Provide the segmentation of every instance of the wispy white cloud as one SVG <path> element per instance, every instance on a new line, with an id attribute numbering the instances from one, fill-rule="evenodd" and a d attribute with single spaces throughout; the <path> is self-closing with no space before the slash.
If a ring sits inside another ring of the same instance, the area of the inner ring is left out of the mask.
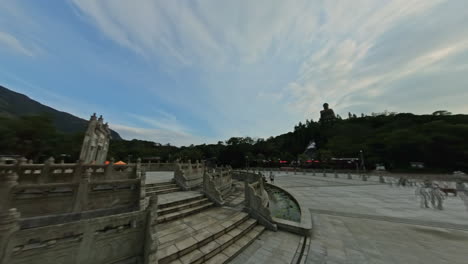
<path id="1" fill-rule="evenodd" d="M 210 134 L 219 141 L 232 136 L 266 137 L 288 131 L 298 122 L 306 118 L 316 118 L 323 102 L 330 103 L 336 112 L 375 112 L 387 109 L 395 111 L 431 111 L 431 107 L 442 108 L 446 103 L 454 107 L 450 111 L 462 110 L 462 95 L 468 81 L 465 75 L 467 64 L 468 9 L 464 0 L 293 0 L 222 1 L 212 0 L 142 0 L 138 1 L 114 0 L 68 0 L 67 5 L 75 15 L 73 22 L 59 27 L 61 21 L 52 16 L 29 15 L 29 6 L 9 0 L 7 19 L 0 18 L 0 31 L 10 28 L 24 49 L 32 47 L 23 36 L 47 35 L 41 45 L 56 53 L 57 64 L 66 67 L 69 61 L 81 65 L 73 70 L 77 77 L 69 81 L 82 82 L 83 72 L 95 79 L 82 89 L 107 90 L 101 94 L 117 93 L 129 99 L 112 98 L 123 107 L 111 107 L 116 104 L 100 104 L 99 98 L 92 98 L 112 124 L 118 124 L 129 137 L 139 136 L 163 143 L 187 144 L 200 141 L 200 135 Z M 61 41 L 56 36 L 65 32 L 69 42 Z M 42 28 L 54 28 L 54 37 L 46 30 L 34 33 Z M 449 95 L 443 97 L 442 88 Z M 58 49 L 53 44 L 62 43 Z"/>
<path id="2" fill-rule="evenodd" d="M 203 137 L 198 137 L 188 134 L 184 133 L 180 133 L 172 130 L 158 129 L 144 128 L 118 124 L 110 123 L 110 128 L 116 130 L 123 138 L 128 140 L 135 139 L 145 140 L 152 141 L 164 144 L 169 143 L 176 146 L 187 146 L 193 144 L 198 144 L 209 143 L 216 142 L 212 139 Z"/>
<path id="3" fill-rule="evenodd" d="M 4 32 L 0 31 L 0 47 L 4 47 L 8 49 L 21 54 L 24 55 L 32 57 L 34 56 L 34 52 L 21 43 L 16 37 L 6 32 Z"/>

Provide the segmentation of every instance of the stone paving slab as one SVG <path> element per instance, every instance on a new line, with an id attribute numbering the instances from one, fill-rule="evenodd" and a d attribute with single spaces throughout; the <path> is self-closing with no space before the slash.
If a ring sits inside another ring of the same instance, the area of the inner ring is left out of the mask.
<path id="1" fill-rule="evenodd" d="M 437 263 L 467 263 L 468 257 L 468 231 L 464 231 L 413 225 L 366 219 L 361 219 L 331 215 L 314 214 L 314 238 L 308 256 L 307 263 L 367 263 L 371 264 L 378 263 L 422 263 L 426 264 Z"/>
<path id="2" fill-rule="evenodd" d="M 270 264 L 279 263 L 290 263 L 294 257 L 298 246 L 302 238 L 301 236 L 282 231 L 273 232 L 266 230 L 248 247 L 241 253 L 229 262 L 235 264 L 247 264 L 266 263 Z"/>
<path id="3" fill-rule="evenodd" d="M 457 224 L 468 224 L 468 214 L 464 202 L 460 197 L 449 196 L 444 202 L 444 210 L 442 211 L 431 209 L 420 208 L 420 203 L 415 194 L 416 187 L 401 187 L 391 186 L 384 184 L 362 185 L 363 181 L 331 178 L 325 181 L 338 182 L 340 186 L 314 186 L 318 182 L 323 183 L 322 177 L 309 175 L 291 175 L 280 174 L 276 176 L 275 183 L 289 192 L 306 208 L 328 210 L 373 215 L 377 215 L 442 222 Z M 343 181 L 349 181 L 350 184 L 346 186 L 341 185 Z"/>

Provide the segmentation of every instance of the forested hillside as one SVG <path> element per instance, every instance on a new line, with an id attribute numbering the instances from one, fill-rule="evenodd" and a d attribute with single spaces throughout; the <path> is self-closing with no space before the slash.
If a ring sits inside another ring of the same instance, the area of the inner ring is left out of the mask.
<path id="1" fill-rule="evenodd" d="M 59 111 L 29 98 L 25 95 L 12 91 L 0 85 L 0 116 L 17 118 L 21 116 L 34 115 L 46 115 L 50 117 L 54 125 L 58 131 L 66 133 L 78 133 L 83 131 L 86 129 L 88 120 L 83 119 L 65 112 Z M 111 131 L 113 139 L 122 139 L 116 131 Z"/>
<path id="2" fill-rule="evenodd" d="M 389 170 L 408 169 L 410 162 L 424 162 L 428 169 L 443 171 L 468 170 L 468 115 L 451 115 L 436 113 L 429 115 L 397 114 L 388 114 L 340 119 L 326 125 L 308 120 L 297 125 L 292 132 L 266 139 L 253 139 L 249 137 L 234 137 L 222 142 L 194 146 L 178 147 L 140 140 L 111 140 L 109 157 L 125 160 L 140 157 L 159 157 L 164 161 L 179 159 L 190 159 L 194 160 L 211 159 L 221 164 L 228 164 L 234 167 L 241 167 L 248 164 L 252 166 L 258 165 L 279 166 L 278 160 L 294 161 L 299 159 L 303 161 L 310 158 L 303 154 L 306 147 L 312 140 L 318 144 L 315 159 L 320 160 L 321 166 L 326 166 L 331 158 L 349 158 L 358 157 L 361 149 L 364 154 L 367 167 L 371 168 L 377 163 L 384 163 Z M 39 160 L 52 155 L 58 158 L 62 154 L 66 154 L 69 160 L 74 161 L 78 158 L 83 133 L 63 133 L 58 131 L 50 117 L 44 116 L 26 116 L 19 118 L 0 117 L 0 154 L 15 154 L 25 156 L 30 159 Z"/>

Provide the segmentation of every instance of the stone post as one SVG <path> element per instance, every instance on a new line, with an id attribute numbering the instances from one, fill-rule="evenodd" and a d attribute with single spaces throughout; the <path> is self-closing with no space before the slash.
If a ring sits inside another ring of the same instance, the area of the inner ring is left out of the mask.
<path id="1" fill-rule="evenodd" d="M 89 191 L 89 184 L 91 179 L 92 169 L 88 168 L 82 176 L 79 183 L 78 189 L 76 193 L 73 208 L 73 212 L 79 212 L 86 211 L 87 207 Z"/>
<path id="2" fill-rule="evenodd" d="M 141 172 L 143 169 L 142 170 L 143 166 L 142 168 L 141 158 L 137 158 L 137 161 L 135 169 L 135 173 L 136 175 L 139 170 Z M 137 174 L 136 176 L 138 176 Z"/>
<path id="3" fill-rule="evenodd" d="M 52 157 L 50 157 L 44 164 L 43 168 L 42 168 L 40 176 L 38 178 L 38 183 L 46 183 L 50 180 L 48 180 L 50 172 L 50 166 L 55 163 L 55 159 Z M 21 163 L 23 163 L 22 161 Z"/>
<path id="4" fill-rule="evenodd" d="M 350 179 L 351 181 L 352 177 L 352 176 L 350 172 L 348 172 L 348 179 Z"/>
<path id="5" fill-rule="evenodd" d="M 381 176 L 380 174 L 379 179 L 380 184 L 381 183 L 385 183 L 385 180 L 382 174 Z"/>
<path id="6" fill-rule="evenodd" d="M 338 178 L 338 174 L 336 170 L 334 172 L 334 177 L 337 178 Z"/>
<path id="7" fill-rule="evenodd" d="M 323 177 L 327 177 L 326 170 L 324 168 L 323 173 Z"/>
<path id="8" fill-rule="evenodd" d="M 312 176 L 315 176 L 316 175 L 315 170 L 312 170 Z"/>
<path id="9" fill-rule="evenodd" d="M 19 225 L 20 213 L 14 208 L 9 208 L 12 206 L 13 192 L 14 188 L 18 183 L 18 175 L 14 172 L 8 172 L 0 174 L 0 263 L 10 263 L 9 258 L 11 250 L 9 247 L 9 242 L 14 234 L 20 229 Z"/>
<path id="10" fill-rule="evenodd" d="M 158 204 L 157 195 L 150 197 L 149 205 L 146 210 L 147 210 L 147 216 L 145 237 L 144 250 L 144 264 L 151 264 L 158 263 L 158 246 L 159 248 L 157 233 L 157 210 Z"/>

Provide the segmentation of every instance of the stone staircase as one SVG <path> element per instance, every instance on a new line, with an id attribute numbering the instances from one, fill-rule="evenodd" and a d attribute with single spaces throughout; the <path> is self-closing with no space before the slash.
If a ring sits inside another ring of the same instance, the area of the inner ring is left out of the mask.
<path id="1" fill-rule="evenodd" d="M 186 198 L 182 200 L 177 200 L 164 203 L 160 203 L 158 206 L 158 215 L 157 222 L 162 223 L 178 219 L 197 213 L 214 205 L 214 203 L 212 202 L 202 194 L 201 194 Z"/>
<path id="2" fill-rule="evenodd" d="M 180 187 L 178 187 L 176 183 L 170 182 L 160 182 L 162 183 L 158 183 L 146 184 L 146 195 L 148 196 L 165 194 L 174 192 L 181 191 Z"/>
<path id="3" fill-rule="evenodd" d="M 158 226 L 159 244 L 159 264 L 176 263 L 227 263 L 257 238 L 263 232 L 264 227 L 257 224 L 257 221 L 249 218 L 248 214 L 224 207 L 215 207 L 200 211 L 200 212 L 178 220 L 171 220 Z"/>

